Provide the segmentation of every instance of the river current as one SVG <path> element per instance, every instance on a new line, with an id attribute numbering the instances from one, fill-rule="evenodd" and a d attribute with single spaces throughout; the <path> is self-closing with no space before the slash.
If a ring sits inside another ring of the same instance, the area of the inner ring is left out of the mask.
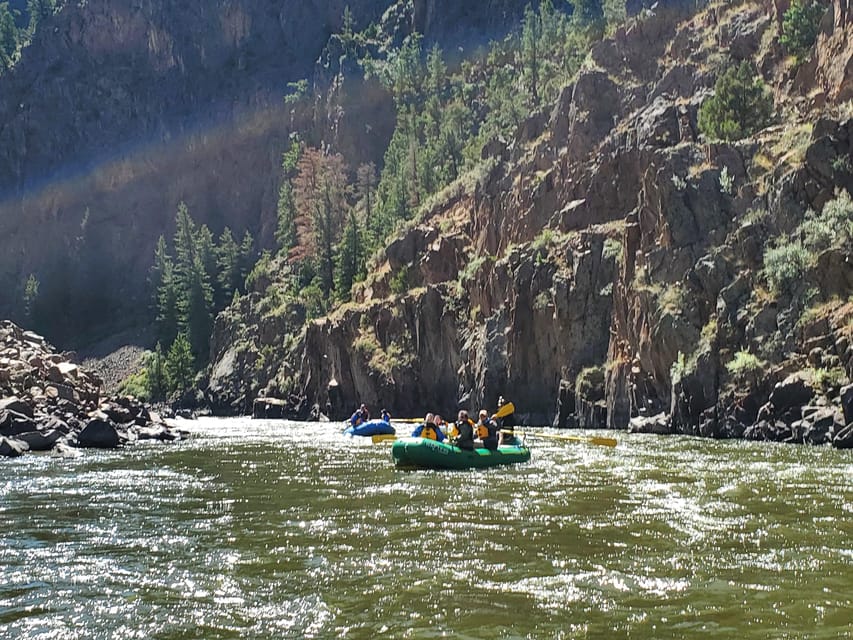
<path id="1" fill-rule="evenodd" d="M 468 472 L 404 471 L 393 468 L 389 445 L 344 439 L 337 425 L 265 421 L 204 419 L 182 424 L 193 436 L 175 445 L 145 444 L 119 451 L 83 451 L 71 458 L 33 455 L 0 462 L 0 638 L 54 639 L 319 638 L 735 638 L 739 640 L 777 638 L 839 639 L 853 636 L 853 452 L 821 448 L 617 433 L 618 448 L 529 438 L 534 454 L 530 463 Z"/>

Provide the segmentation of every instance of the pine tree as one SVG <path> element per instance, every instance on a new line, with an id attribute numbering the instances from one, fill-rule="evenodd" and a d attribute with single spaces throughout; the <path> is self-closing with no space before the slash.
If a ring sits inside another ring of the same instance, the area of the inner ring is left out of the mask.
<path id="1" fill-rule="evenodd" d="M 296 261 L 310 259 L 316 262 L 322 291 L 327 296 L 334 290 L 334 247 L 340 235 L 342 224 L 348 210 L 347 195 L 346 168 L 341 154 L 328 154 L 314 148 L 307 148 L 300 157 L 298 174 L 294 181 L 294 198 L 297 214 L 296 224 L 299 237 L 298 251 L 291 253 L 291 258 Z"/>
<path id="2" fill-rule="evenodd" d="M 0 2 L 0 72 L 11 68 L 12 64 L 13 58 L 19 46 L 20 38 L 19 32 L 15 23 L 15 14 L 9 9 L 8 2 Z"/>
<path id="3" fill-rule="evenodd" d="M 701 131 L 712 138 L 727 140 L 738 140 L 751 135 L 769 124 L 773 109 L 773 100 L 760 76 L 748 61 L 744 61 L 737 67 L 732 67 L 727 70 L 717 79 L 714 96 L 708 99 L 701 105 L 698 116 L 698 124 Z"/>
<path id="4" fill-rule="evenodd" d="M 248 228 L 244 234 L 239 250 L 238 277 L 238 283 L 237 290 L 242 293 L 246 293 L 246 280 L 255 263 L 255 255 L 254 240 Z"/>
<path id="5" fill-rule="evenodd" d="M 28 30 L 31 35 L 35 34 L 39 24 L 45 19 L 51 16 L 56 10 L 56 0 L 28 0 L 27 4 L 27 8 L 29 16 L 29 23 Z"/>
<path id="6" fill-rule="evenodd" d="M 276 241 L 280 252 L 287 254 L 297 245 L 296 212 L 293 194 L 292 180 L 295 176 L 301 148 L 299 141 L 294 141 L 282 157 L 282 181 L 279 191 L 279 196 L 277 206 L 277 218 Z"/>
<path id="7" fill-rule="evenodd" d="M 335 283 L 338 299 L 345 302 L 350 300 L 352 285 L 360 277 L 362 270 L 362 258 L 360 230 L 354 213 L 350 211 L 347 224 L 344 230 L 337 257 Z"/>
<path id="8" fill-rule="evenodd" d="M 180 203 L 176 217 L 176 229 L 174 247 L 176 256 L 175 270 L 179 296 L 178 303 L 180 327 L 187 335 L 192 350 L 199 362 L 207 358 L 209 339 L 212 327 L 213 292 L 210 282 L 209 265 L 212 260 L 212 242 L 208 242 L 210 233 L 205 225 L 199 231 L 200 240 L 196 240 L 196 228 L 185 204 Z"/>
<path id="9" fill-rule="evenodd" d="M 540 15 L 535 12 L 530 5 L 526 6 L 524 14 L 521 41 L 521 54 L 523 74 L 526 89 L 528 93 L 530 104 L 535 108 L 540 104 L 539 83 L 541 60 L 541 54 L 540 41 L 542 37 L 542 23 Z"/>
<path id="10" fill-rule="evenodd" d="M 166 376 L 170 391 L 183 393 L 192 387 L 195 370 L 193 363 L 193 356 L 190 341 L 184 333 L 178 335 L 169 350 L 165 365 Z"/>
<path id="11" fill-rule="evenodd" d="M 172 260 L 169 254 L 164 237 L 160 236 L 155 250 L 154 263 L 152 267 L 150 279 L 154 297 L 154 305 L 157 311 L 156 319 L 157 333 L 161 341 L 167 344 L 171 344 L 177 335 L 179 320 L 178 303 L 179 297 L 179 286 L 176 277 Z"/>
<path id="12" fill-rule="evenodd" d="M 240 248 L 235 241 L 230 228 L 225 227 L 219 238 L 216 250 L 218 272 L 215 302 L 215 308 L 219 310 L 223 309 L 233 297 L 234 292 L 239 290 L 241 286 L 240 268 L 241 264 Z"/>
<path id="13" fill-rule="evenodd" d="M 155 401 L 164 399 L 167 391 L 166 360 L 163 353 L 161 344 L 158 340 L 154 352 L 149 355 L 146 365 L 147 372 L 146 383 L 146 391 L 150 400 Z"/>

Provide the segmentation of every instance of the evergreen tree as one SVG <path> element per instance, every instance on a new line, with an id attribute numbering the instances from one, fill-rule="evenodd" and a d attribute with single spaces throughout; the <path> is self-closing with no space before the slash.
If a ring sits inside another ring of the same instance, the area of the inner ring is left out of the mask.
<path id="1" fill-rule="evenodd" d="M 296 212 L 293 194 L 292 180 L 295 176 L 300 152 L 300 145 L 298 141 L 294 141 L 282 157 L 282 183 L 279 189 L 279 195 L 277 207 L 277 218 L 276 241 L 280 251 L 287 254 L 297 245 Z"/>
<path id="2" fill-rule="evenodd" d="M 792 0 L 790 7 L 784 14 L 781 28 L 782 34 L 779 40 L 788 52 L 795 56 L 798 62 L 804 62 L 817 38 L 820 21 L 826 11 L 826 6 L 815 0 Z"/>
<path id="3" fill-rule="evenodd" d="M 238 291 L 242 285 L 241 272 L 241 261 L 240 248 L 234 239 L 230 228 L 226 227 L 220 235 L 216 251 L 218 272 L 215 305 L 216 310 L 222 310 L 233 297 L 234 292 Z"/>
<path id="4" fill-rule="evenodd" d="M 146 382 L 146 391 L 149 399 L 153 401 L 161 400 L 165 398 L 168 385 L 166 373 L 166 360 L 163 353 L 161 344 L 158 340 L 154 352 L 149 355 L 146 364 L 147 373 Z"/>
<path id="5" fill-rule="evenodd" d="M 531 106 L 535 108 L 540 104 L 539 87 L 539 82 L 542 51 L 541 52 L 542 23 L 540 15 L 528 4 L 524 13 L 521 41 L 521 49 L 522 67 L 525 86 Z"/>
<path id="6" fill-rule="evenodd" d="M 604 12 L 602 0 L 570 0 L 574 9 L 573 18 L 583 26 L 600 25 L 604 19 Z"/>
<path id="7" fill-rule="evenodd" d="M 210 231 L 204 225 L 199 231 L 199 240 L 196 239 L 196 228 L 185 204 L 180 203 L 176 217 L 176 229 L 174 247 L 176 256 L 175 269 L 179 295 L 178 303 L 180 327 L 187 335 L 192 350 L 199 362 L 203 361 L 207 355 L 209 339 L 212 327 L 213 292 L 210 281 L 210 264 L 213 259 L 212 242 L 209 242 Z"/>
<path id="8" fill-rule="evenodd" d="M 337 256 L 336 273 L 335 279 L 338 299 L 345 302 L 350 300 L 352 285 L 362 274 L 362 258 L 360 230 L 354 213 L 350 211 L 347 224 L 344 230 Z"/>
<path id="9" fill-rule="evenodd" d="M 30 35 L 35 34 L 39 24 L 45 19 L 51 16 L 56 10 L 56 0 L 28 0 L 27 4 L 27 8 L 29 16 L 29 23 L 28 30 Z"/>
<path id="10" fill-rule="evenodd" d="M 150 280 L 154 294 L 154 304 L 157 311 L 156 319 L 157 333 L 161 341 L 167 344 L 171 344 L 177 335 L 179 320 L 178 302 L 179 298 L 179 287 L 172 260 L 168 252 L 164 237 L 160 236 L 155 250 L 154 263 L 152 267 Z"/>
<path id="11" fill-rule="evenodd" d="M 169 350 L 165 365 L 166 377 L 170 391 L 182 393 L 191 388 L 195 371 L 191 346 L 188 337 L 183 333 L 178 335 Z"/>
<path id="12" fill-rule="evenodd" d="M 340 235 L 342 224 L 348 210 L 347 195 L 346 168 L 341 154 L 329 154 L 313 148 L 306 148 L 300 158 L 298 174 L 294 182 L 294 200 L 298 216 L 296 222 L 299 239 L 298 251 L 290 256 L 295 260 L 311 259 L 316 262 L 322 292 L 327 296 L 334 290 L 334 247 Z"/>
<path id="13" fill-rule="evenodd" d="M 363 164 L 358 168 L 356 176 L 355 196 L 361 208 L 362 216 L 365 226 L 369 227 L 373 218 L 375 203 L 375 193 L 377 185 L 377 177 L 375 165 L 372 162 Z"/>
<path id="14" fill-rule="evenodd" d="M 715 85 L 715 95 L 704 102 L 699 109 L 698 124 L 701 131 L 712 138 L 727 140 L 738 140 L 751 135 L 769 124 L 773 109 L 773 100 L 760 76 L 748 61 L 743 61 L 739 66 L 727 69 L 718 79 Z"/>
<path id="15" fill-rule="evenodd" d="M 15 23 L 15 14 L 9 9 L 8 2 L 0 2 L 0 72 L 11 68 L 13 59 L 19 45 L 20 37 L 19 32 Z"/>
<path id="16" fill-rule="evenodd" d="M 239 250 L 238 281 L 238 285 L 237 290 L 242 293 L 246 293 L 246 280 L 254 265 L 255 261 L 255 256 L 254 239 L 247 228 L 244 234 Z"/>

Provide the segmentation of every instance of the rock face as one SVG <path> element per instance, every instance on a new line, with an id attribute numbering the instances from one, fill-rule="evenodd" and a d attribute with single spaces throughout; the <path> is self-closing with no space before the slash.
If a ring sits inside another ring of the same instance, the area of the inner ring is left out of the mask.
<path id="1" fill-rule="evenodd" d="M 40 299 L 66 310 L 61 322 L 45 318 L 41 329 L 66 344 L 91 325 L 91 314 L 76 309 L 98 307 L 107 328 L 119 318 L 135 317 L 149 304 L 146 279 L 158 235 L 173 233 L 176 207 L 183 201 L 197 222 L 205 223 L 217 234 L 227 225 L 240 237 L 248 228 L 262 247 L 273 246 L 281 155 L 297 127 L 313 144 L 333 143 L 346 152 L 353 167 L 366 160 L 380 162 L 394 123 L 393 101 L 376 81 L 365 83 L 343 78 L 338 56 L 322 54 L 332 34 L 339 30 L 346 5 L 362 27 L 384 20 L 397 41 L 418 26 L 428 42 L 438 41 L 455 51 L 463 34 L 485 41 L 500 37 L 521 14 L 527 1 L 498 0 L 472 5 L 445 0 L 411 2 L 388 0 L 214 0 L 201 7 L 162 0 L 141 3 L 130 0 L 95 0 L 62 3 L 62 10 L 45 21 L 13 70 L 0 79 L 0 284 L 10 294 L 0 299 L 0 317 L 15 317 L 30 273 L 40 280 Z M 322 99 L 318 104 L 295 109 L 284 103 L 289 81 L 313 80 Z"/>
<path id="2" fill-rule="evenodd" d="M 703 99 L 714 90 L 714 61 L 721 48 L 734 60 L 757 57 L 768 75 L 785 64 L 781 49 L 764 47 L 776 22 L 767 5 L 746 2 L 694 12 L 683 3 L 665 3 L 591 48 L 591 60 L 553 106 L 521 123 L 514 139 L 486 144 L 484 169 L 473 186 L 455 191 L 394 240 L 356 296 L 356 303 L 310 324 L 286 365 L 258 380 L 258 395 L 285 399 L 283 413 L 313 406 L 329 416 L 344 417 L 361 402 L 399 414 L 492 407 L 500 394 L 514 401 L 520 422 L 621 429 L 645 432 L 850 446 L 847 385 L 853 372 L 853 310 L 850 248 L 836 246 L 813 257 L 795 291 L 772 294 L 763 271 L 769 237 L 780 240 L 797 231 L 809 208 L 819 212 L 839 188 L 851 188 L 853 121 L 830 114 L 804 126 L 795 158 L 780 126 L 735 144 L 700 139 L 696 116 Z M 410 294 L 392 294 L 392 280 L 403 272 Z M 781 100 L 804 101 L 782 84 L 775 87 Z M 824 303 L 805 312 L 806 287 Z M 766 153 L 773 171 L 756 160 Z"/>
<path id="3" fill-rule="evenodd" d="M 97 377 L 69 361 L 63 354 L 55 353 L 41 336 L 22 329 L 9 321 L 1 321 L 0 326 L 0 456 L 16 456 L 28 451 L 48 451 L 63 445 L 106 448 L 116 447 L 137 439 L 175 440 L 182 437 L 182 433 L 166 426 L 160 418 L 134 399 L 127 397 L 102 398 L 100 392 L 101 384 Z"/>

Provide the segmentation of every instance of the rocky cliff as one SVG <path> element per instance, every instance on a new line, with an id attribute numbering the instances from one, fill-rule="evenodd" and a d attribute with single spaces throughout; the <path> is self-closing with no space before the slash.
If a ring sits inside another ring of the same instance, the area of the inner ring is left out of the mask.
<path id="1" fill-rule="evenodd" d="M 525 3 L 511 0 L 478 3 L 478 10 L 449 0 L 349 0 L 319 1 L 221 0 L 199 6 L 169 0 L 66 2 L 60 12 L 45 20 L 13 70 L 0 78 L 0 286 L 9 293 L 0 300 L 0 315 L 21 316 L 24 283 L 31 273 L 40 281 L 39 304 L 64 310 L 62 322 L 45 313 L 40 327 L 60 343 L 79 343 L 81 333 L 101 333 L 148 320 L 147 274 L 157 236 L 172 234 L 177 203 L 186 202 L 193 217 L 218 233 L 226 225 L 239 234 L 249 229 L 262 247 L 272 245 L 282 152 L 296 128 L 318 143 L 324 139 L 346 150 L 353 165 L 364 159 L 379 161 L 394 123 L 390 97 L 375 86 L 338 82 L 337 60 L 326 58 L 332 66 L 314 67 L 333 33 L 340 30 L 344 6 L 350 7 L 358 29 L 383 18 L 397 40 L 417 27 L 428 39 L 456 47 L 498 36 L 519 17 Z M 316 76 L 319 101 L 295 111 L 283 102 L 290 82 Z"/>
<path id="2" fill-rule="evenodd" d="M 524 121 L 513 140 L 487 146 L 483 170 L 458 181 L 387 249 L 357 294 L 357 303 L 309 325 L 294 352 L 261 394 L 291 393 L 339 417 L 362 400 L 403 414 L 435 408 L 447 414 L 459 407 L 493 406 L 499 394 L 512 399 L 528 422 L 782 440 L 850 446 L 853 390 L 847 386 L 853 373 L 853 270 L 850 247 L 830 243 L 802 259 L 801 270 L 785 291 L 772 288 L 769 254 L 799 239 L 827 205 L 843 207 L 846 226 L 853 214 L 843 193 L 851 188 L 852 119 L 846 99 L 846 43 L 850 31 L 845 7 L 836 3 L 834 19 L 825 21 L 816 56 L 821 95 L 793 80 L 798 71 L 777 42 L 777 8 L 761 3 L 713 4 L 698 11 L 678 6 L 647 11 L 593 48 L 581 72 L 553 107 Z M 698 110 L 725 66 L 751 59 L 774 90 L 776 124 L 737 143 L 709 143 L 698 134 Z M 391 293 L 402 272 L 410 294 Z"/>

